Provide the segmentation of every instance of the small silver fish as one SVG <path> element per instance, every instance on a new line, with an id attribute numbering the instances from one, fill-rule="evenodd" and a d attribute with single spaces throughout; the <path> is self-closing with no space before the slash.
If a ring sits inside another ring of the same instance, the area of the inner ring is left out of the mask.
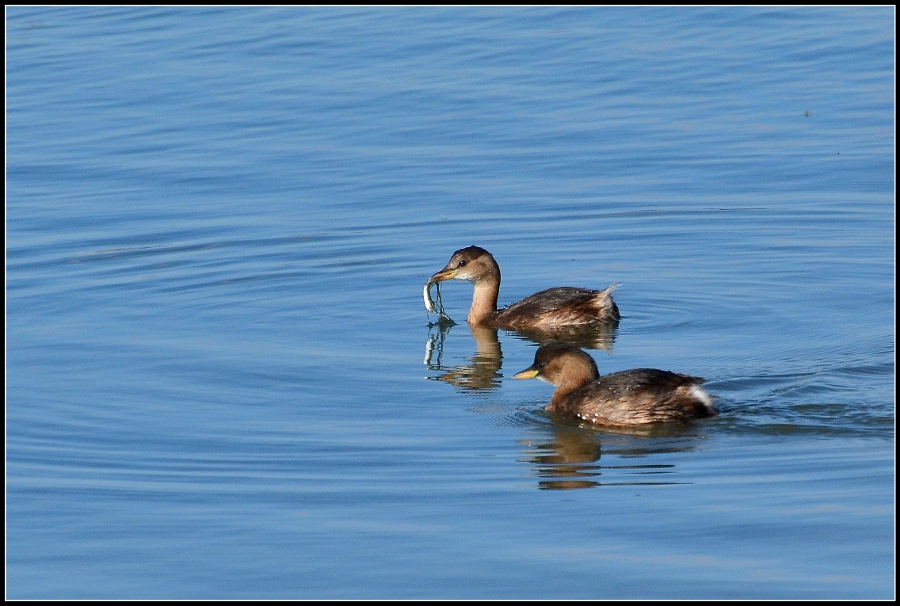
<path id="1" fill-rule="evenodd" d="M 425 305 L 427 312 L 432 313 L 436 311 L 435 303 L 432 298 L 430 291 L 433 284 L 430 280 L 426 282 L 423 293 Z"/>
<path id="2" fill-rule="evenodd" d="M 426 310 L 430 313 L 437 313 L 441 322 L 447 322 L 455 324 L 451 318 L 445 312 L 441 298 L 440 286 L 440 282 L 431 280 L 429 279 L 424 286 L 423 295 Z M 432 299 L 431 292 L 431 286 L 437 284 L 437 296 L 436 300 Z"/>

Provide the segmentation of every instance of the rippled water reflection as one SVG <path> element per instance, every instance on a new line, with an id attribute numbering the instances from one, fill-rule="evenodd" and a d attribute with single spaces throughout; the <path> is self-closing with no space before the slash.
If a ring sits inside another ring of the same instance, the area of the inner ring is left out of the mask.
<path id="1" fill-rule="evenodd" d="M 894 592 L 894 13 L 892 8 L 318 7 L 10 7 L 7 14 L 7 597 L 15 599 L 636 599 L 885 599 Z M 581 340 L 604 373 L 648 365 L 703 376 L 723 411 L 715 420 L 629 432 L 598 430 L 543 413 L 552 387 L 508 379 L 531 363 L 540 335 L 470 330 L 464 321 L 472 286 L 448 283 L 441 296 L 456 326 L 436 326 L 423 307 L 422 286 L 456 249 L 475 244 L 492 251 L 503 270 L 501 306 L 554 285 L 602 288 L 618 281 L 619 326 Z"/>

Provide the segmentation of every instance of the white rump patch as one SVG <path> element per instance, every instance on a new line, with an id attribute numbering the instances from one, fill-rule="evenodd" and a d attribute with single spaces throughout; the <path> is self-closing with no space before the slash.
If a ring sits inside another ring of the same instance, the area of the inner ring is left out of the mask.
<path id="1" fill-rule="evenodd" d="M 694 385 L 691 389 L 691 394 L 696 398 L 702 402 L 710 411 L 717 412 L 717 410 L 714 404 L 712 396 L 709 394 L 698 385 Z"/>

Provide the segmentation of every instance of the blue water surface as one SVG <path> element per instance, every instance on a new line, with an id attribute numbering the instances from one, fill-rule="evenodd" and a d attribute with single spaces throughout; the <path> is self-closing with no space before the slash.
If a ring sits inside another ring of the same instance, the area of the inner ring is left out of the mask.
<path id="1" fill-rule="evenodd" d="M 890 599 L 895 597 L 894 7 L 17 7 L 7 7 L 6 338 L 7 599 Z M 648 365 L 705 377 L 722 415 L 699 423 L 624 433 L 592 428 L 544 413 L 552 387 L 510 377 L 531 364 L 537 343 L 511 331 L 485 337 L 464 323 L 473 288 L 465 282 L 443 283 L 441 300 L 456 326 L 439 326 L 423 307 L 422 287 L 456 250 L 474 243 L 493 252 L 503 270 L 501 305 L 553 286 L 617 287 L 621 324 L 587 347 L 603 373 Z"/>

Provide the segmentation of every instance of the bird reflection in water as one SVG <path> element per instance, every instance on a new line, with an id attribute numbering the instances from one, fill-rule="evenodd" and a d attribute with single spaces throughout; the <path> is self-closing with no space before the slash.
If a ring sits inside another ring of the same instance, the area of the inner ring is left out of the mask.
<path id="1" fill-rule="evenodd" d="M 523 441 L 527 448 L 524 461 L 534 464 L 533 470 L 539 478 L 539 488 L 547 490 L 568 490 L 599 486 L 600 469 L 599 461 L 601 454 L 600 442 L 592 432 L 576 428 L 555 426 L 553 431 L 554 439 L 548 442 L 536 444 L 529 441 Z"/>
<path id="2" fill-rule="evenodd" d="M 447 323 L 437 323 L 429 326 L 438 328 L 437 333 L 429 332 L 424 363 L 429 369 L 442 373 L 427 379 L 444 381 L 458 388 L 466 390 L 484 390 L 499 387 L 502 376 L 499 371 L 502 365 L 502 352 L 496 329 L 476 326 L 470 328 L 476 344 L 475 355 L 470 358 L 468 364 L 453 366 L 444 366 L 442 361 L 444 340 L 453 324 Z"/>
<path id="3" fill-rule="evenodd" d="M 468 364 L 449 366 L 443 364 L 443 354 L 444 342 L 455 323 L 448 317 L 441 316 L 437 322 L 429 323 L 429 333 L 426 345 L 424 364 L 431 370 L 443 373 L 428 379 L 448 382 L 456 387 L 469 390 L 488 389 L 499 387 L 501 378 L 502 353 L 498 335 L 498 329 L 484 326 L 468 326 L 475 343 L 475 354 L 470 358 Z M 529 329 L 504 332 L 541 344 L 558 339 L 564 339 L 581 347 L 603 350 L 611 354 L 618 322 L 604 324 L 573 327 L 563 327 L 549 330 Z"/>
<path id="4" fill-rule="evenodd" d="M 600 432 L 588 423 L 570 423 L 554 421 L 548 429 L 552 431 L 552 438 L 541 440 L 520 440 L 525 450 L 521 461 L 532 465 L 532 475 L 538 477 L 538 488 L 545 490 L 566 490 L 615 485 L 620 486 L 659 486 L 685 483 L 673 479 L 676 465 L 666 462 L 659 462 L 660 457 L 694 450 L 697 436 L 690 425 L 677 423 L 651 427 L 617 428 Z M 613 457 L 612 462 L 601 465 L 601 442 L 606 456 Z"/>
<path id="5" fill-rule="evenodd" d="M 618 319 L 607 323 L 578 326 L 568 326 L 543 329 L 532 328 L 515 330 L 514 333 L 540 345 L 553 341 L 564 341 L 582 348 L 602 350 L 611 353 L 619 323 Z"/>

